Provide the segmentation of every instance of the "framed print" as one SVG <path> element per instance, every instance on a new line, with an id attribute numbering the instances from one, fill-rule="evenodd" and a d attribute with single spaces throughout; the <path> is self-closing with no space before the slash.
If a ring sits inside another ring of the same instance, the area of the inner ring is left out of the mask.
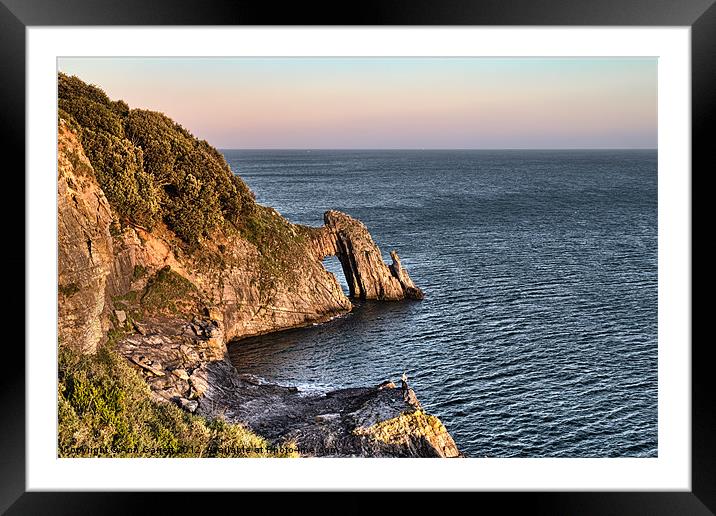
<path id="1" fill-rule="evenodd" d="M 2 506 L 9 514 L 74 512 L 80 507 L 120 513 L 137 503 L 135 491 L 471 491 L 507 504 L 524 502 L 540 513 L 710 514 L 715 510 L 713 425 L 705 345 L 692 337 L 692 172 L 706 163 L 706 132 L 713 110 L 715 8 L 710 1 L 611 4 L 458 2 L 362 7 L 351 19 L 311 5 L 277 10 L 242 5 L 157 2 L 145 6 L 2 0 L 4 155 L 23 156 L 26 225 L 24 237 L 11 238 L 13 256 L 25 258 L 26 346 L 5 375 Z M 8 221 L 24 208 L 6 203 Z"/>

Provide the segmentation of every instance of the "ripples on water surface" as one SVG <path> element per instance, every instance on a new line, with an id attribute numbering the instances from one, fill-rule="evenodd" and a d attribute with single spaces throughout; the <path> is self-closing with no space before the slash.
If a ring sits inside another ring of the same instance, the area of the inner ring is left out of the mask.
<path id="1" fill-rule="evenodd" d="M 238 369 L 311 391 L 372 384 L 407 373 L 426 409 L 440 417 L 465 453 L 472 457 L 585 457 L 657 456 L 657 151 L 223 151 L 234 171 L 243 177 L 263 204 L 271 205 L 293 222 L 320 226 L 325 209 L 340 209 L 365 222 L 388 261 L 388 250 L 396 248 L 412 277 L 428 296 L 421 302 L 361 304 L 353 313 L 323 325 L 244 340 L 231 346 L 231 357 Z M 337 259 L 327 259 L 327 267 L 345 284 Z"/>

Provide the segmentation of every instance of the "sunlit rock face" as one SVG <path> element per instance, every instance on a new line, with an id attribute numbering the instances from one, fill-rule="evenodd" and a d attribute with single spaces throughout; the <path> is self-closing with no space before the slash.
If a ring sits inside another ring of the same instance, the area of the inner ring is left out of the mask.
<path id="1" fill-rule="evenodd" d="M 392 263 L 390 267 L 383 262 L 381 251 L 374 241 L 365 225 L 361 222 L 340 211 L 331 210 L 324 214 L 325 225 L 316 234 L 314 238 L 316 253 L 320 259 L 330 256 L 337 256 L 341 263 L 351 296 L 359 299 L 382 300 L 423 299 L 424 295 L 420 289 L 415 286 L 407 272 L 401 265 L 397 252 L 391 251 Z"/>

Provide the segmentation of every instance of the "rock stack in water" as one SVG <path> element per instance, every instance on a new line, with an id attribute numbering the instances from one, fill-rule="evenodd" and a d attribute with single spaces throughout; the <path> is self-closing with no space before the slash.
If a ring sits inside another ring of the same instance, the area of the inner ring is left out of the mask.
<path id="1" fill-rule="evenodd" d="M 402 266 L 396 251 L 390 251 L 393 262 L 389 267 L 383 261 L 381 251 L 374 241 L 365 225 L 361 222 L 340 211 L 330 210 L 324 214 L 325 225 L 315 239 L 318 254 L 323 258 L 334 255 L 340 260 L 352 297 L 370 300 L 424 299 L 424 294 L 413 282 L 407 272 Z"/>

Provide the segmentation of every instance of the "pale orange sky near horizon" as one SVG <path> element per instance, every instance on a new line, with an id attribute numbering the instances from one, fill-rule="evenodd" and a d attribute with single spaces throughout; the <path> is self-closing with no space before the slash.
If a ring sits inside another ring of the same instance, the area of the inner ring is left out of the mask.
<path id="1" fill-rule="evenodd" d="M 124 99 L 131 107 L 161 111 L 217 148 L 657 148 L 657 58 L 59 58 L 59 70 L 101 87 L 112 99 Z"/>

